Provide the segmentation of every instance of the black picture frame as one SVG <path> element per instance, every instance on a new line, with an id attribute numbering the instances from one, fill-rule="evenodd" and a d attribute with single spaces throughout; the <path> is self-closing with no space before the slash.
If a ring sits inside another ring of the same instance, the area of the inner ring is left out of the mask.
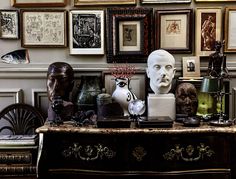
<path id="1" fill-rule="evenodd" d="M 152 50 L 152 30 L 153 12 L 153 8 L 141 8 L 138 7 L 134 8 L 107 8 L 107 24 L 110 24 L 107 28 L 107 62 L 110 63 L 116 62 L 117 63 L 139 63 L 146 62 L 148 56 Z"/>
<path id="2" fill-rule="evenodd" d="M 175 9 L 177 10 L 169 9 L 158 9 L 160 10 L 156 10 L 154 15 L 155 17 L 155 49 L 160 49 L 158 48 L 164 49 L 171 53 L 192 53 L 192 49 L 193 45 L 192 46 L 193 33 L 192 28 L 193 30 L 193 10 L 191 9 Z M 170 30 L 174 28 L 170 28 L 175 24 L 176 24 L 175 29 L 177 25 L 178 29 L 179 30 Z"/>

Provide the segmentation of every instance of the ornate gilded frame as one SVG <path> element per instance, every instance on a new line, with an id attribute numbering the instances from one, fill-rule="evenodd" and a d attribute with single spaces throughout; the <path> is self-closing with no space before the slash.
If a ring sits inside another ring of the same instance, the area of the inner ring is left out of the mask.
<path id="1" fill-rule="evenodd" d="M 134 5 L 136 4 L 136 0 L 101 0 L 103 1 L 95 0 L 74 0 L 74 6 L 87 6 L 102 5 L 128 5 L 126 4 L 130 5 Z"/>
<path id="2" fill-rule="evenodd" d="M 41 1 L 37 0 L 30 0 L 30 3 L 29 0 L 11 0 L 11 2 L 12 6 L 17 7 L 59 7 L 66 6 L 67 0 L 39 0 Z"/>

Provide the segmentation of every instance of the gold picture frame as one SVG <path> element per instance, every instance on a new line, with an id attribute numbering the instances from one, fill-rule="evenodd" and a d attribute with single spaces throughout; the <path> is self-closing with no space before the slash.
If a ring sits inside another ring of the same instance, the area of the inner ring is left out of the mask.
<path id="1" fill-rule="evenodd" d="M 215 51 L 215 41 L 221 41 L 222 35 L 222 8 L 220 7 L 200 7 L 196 9 L 196 16 L 195 21 L 196 23 L 195 28 L 196 26 L 195 33 L 195 40 L 196 44 L 195 46 L 196 50 L 195 51 L 197 56 L 208 56 Z"/>
<path id="2" fill-rule="evenodd" d="M 236 6 L 232 7 L 226 7 L 225 10 L 225 31 L 224 35 L 225 41 L 225 46 L 224 51 L 227 52 L 236 52 L 236 33 L 235 31 L 236 25 L 235 21 L 236 17 Z"/>
<path id="3" fill-rule="evenodd" d="M 129 4 L 130 5 L 134 5 L 136 4 L 136 0 L 99 0 L 101 1 L 97 0 L 74 0 L 74 6 L 87 6 L 102 5 L 125 5 Z"/>
<path id="4" fill-rule="evenodd" d="M 200 76 L 200 60 L 198 56 L 189 56 L 187 57 L 182 57 L 182 61 L 183 73 L 183 78 L 186 79 L 192 79 L 199 78 Z"/>
<path id="5" fill-rule="evenodd" d="M 11 0 L 11 5 L 14 7 L 59 7 L 66 6 L 67 0 Z"/>
<path id="6" fill-rule="evenodd" d="M 236 0 L 195 0 L 195 2 L 235 2 Z"/>

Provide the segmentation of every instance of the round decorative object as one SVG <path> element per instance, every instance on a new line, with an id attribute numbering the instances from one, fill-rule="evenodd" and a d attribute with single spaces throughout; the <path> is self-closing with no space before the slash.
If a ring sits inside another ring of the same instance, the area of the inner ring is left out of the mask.
<path id="1" fill-rule="evenodd" d="M 146 106 L 145 107 L 145 102 L 139 99 L 134 99 L 136 100 L 131 101 L 128 106 L 128 110 L 131 115 L 137 116 L 141 115 L 145 112 Z"/>

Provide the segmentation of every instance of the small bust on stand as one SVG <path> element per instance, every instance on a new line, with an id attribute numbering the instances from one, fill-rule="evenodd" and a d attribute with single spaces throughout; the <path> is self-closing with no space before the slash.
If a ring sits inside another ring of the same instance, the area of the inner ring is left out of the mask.
<path id="1" fill-rule="evenodd" d="M 172 81 L 175 75 L 176 70 L 175 65 L 175 58 L 170 53 L 165 50 L 161 49 L 159 49 L 154 51 L 148 56 L 147 63 L 147 68 L 146 70 L 147 76 L 150 80 L 150 87 L 154 93 L 155 94 L 149 94 L 148 99 L 148 116 L 168 116 L 172 119 L 174 120 L 175 116 L 175 98 L 173 93 L 169 93 L 172 87 Z"/>
<path id="2" fill-rule="evenodd" d="M 47 92 L 49 101 L 48 116 L 48 121 L 51 123 L 57 124 L 57 125 L 61 124 L 66 120 L 70 120 L 76 110 L 76 106 L 73 104 L 69 98 L 74 85 L 74 74 L 73 69 L 68 63 L 62 62 L 56 62 L 49 65 L 47 75 Z"/>
<path id="3" fill-rule="evenodd" d="M 176 96 L 176 114 L 185 116 L 183 119 L 182 117 L 184 125 L 191 126 L 195 126 L 200 124 L 200 120 L 196 115 L 198 108 L 198 101 L 197 90 L 193 84 L 189 83 L 181 83 L 177 86 L 175 94 Z"/>

